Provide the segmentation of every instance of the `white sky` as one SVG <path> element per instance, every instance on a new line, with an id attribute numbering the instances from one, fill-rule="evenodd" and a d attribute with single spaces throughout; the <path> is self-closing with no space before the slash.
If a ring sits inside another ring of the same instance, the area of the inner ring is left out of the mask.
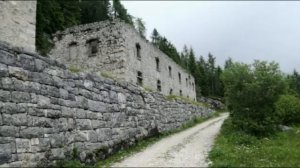
<path id="1" fill-rule="evenodd" d="M 201 55 L 207 57 L 209 51 L 216 57 L 218 64 L 223 66 L 225 60 L 229 57 L 236 61 L 241 61 L 247 63 L 252 63 L 254 59 L 273 61 L 280 63 L 281 69 L 285 72 L 292 72 L 293 69 L 300 71 L 300 2 L 292 1 L 285 2 L 273 1 L 226 1 L 145 1 L 122 1 L 129 13 L 137 17 L 141 17 L 146 23 L 148 38 L 155 27 L 160 34 L 165 36 L 181 51 L 184 44 L 193 47 L 198 57 Z"/>

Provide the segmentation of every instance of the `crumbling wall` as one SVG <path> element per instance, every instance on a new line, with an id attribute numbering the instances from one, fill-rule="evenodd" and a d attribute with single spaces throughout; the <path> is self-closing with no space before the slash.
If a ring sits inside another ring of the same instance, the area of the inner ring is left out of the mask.
<path id="1" fill-rule="evenodd" d="M 35 36 L 36 14 L 36 1 L 22 1 L 0 0 L 0 18 L 1 22 L 0 27 L 0 40 L 13 44 L 15 46 L 27 48 L 26 50 L 35 51 Z"/>
<path id="2" fill-rule="evenodd" d="M 100 22 L 77 26 L 67 29 L 61 32 L 57 32 L 54 36 L 54 42 L 55 46 L 50 53 L 51 57 L 65 64 L 69 67 L 74 67 L 79 69 L 85 72 L 94 72 L 98 74 L 104 74 L 111 77 L 123 79 L 126 78 L 125 74 L 126 59 L 124 51 L 124 39 L 120 31 L 120 26 L 115 26 L 115 24 L 121 24 L 117 22 L 103 21 L 105 22 Z M 89 41 L 94 40 L 96 41 L 97 50 L 95 54 L 93 55 L 90 54 L 91 50 Z"/>
<path id="3" fill-rule="evenodd" d="M 165 95 L 169 95 L 171 94 L 188 98 L 196 101 L 196 96 L 195 81 L 193 76 L 177 64 L 165 54 L 145 39 L 141 37 L 139 33 L 130 25 L 118 20 L 113 21 L 106 21 L 100 22 L 77 26 L 67 29 L 65 31 L 56 33 L 54 40 L 55 42 L 55 46 L 51 52 L 51 57 L 65 64 L 70 67 L 74 66 L 83 71 L 88 72 L 94 72 L 101 73 L 136 84 L 138 72 L 141 72 L 143 79 L 142 86 L 157 92 L 157 82 L 160 81 L 161 85 L 161 93 Z M 90 56 L 89 40 L 97 39 L 97 45 L 98 51 L 94 56 Z M 159 70 L 157 70 L 156 59 L 159 59 Z M 169 75 L 169 67 L 171 67 L 171 75 Z M 139 50 L 137 52 L 137 46 L 139 46 Z M 139 51 L 140 57 L 137 56 Z"/>
<path id="4" fill-rule="evenodd" d="M 96 74 L 84 73 L 72 73 L 66 69 L 65 65 L 61 64 L 57 61 L 5 45 L 0 43 L 0 166 L 34 166 L 39 163 L 47 163 L 56 160 L 63 160 L 70 156 L 74 149 L 78 150 L 80 160 L 87 162 L 103 157 L 103 152 L 111 153 L 119 149 L 123 145 L 133 144 L 136 140 L 146 137 L 154 133 L 171 130 L 180 126 L 195 117 L 207 115 L 213 112 L 212 110 L 179 101 L 168 101 L 160 93 L 149 93 L 137 86 L 126 82 L 120 82 L 99 78 Z"/>

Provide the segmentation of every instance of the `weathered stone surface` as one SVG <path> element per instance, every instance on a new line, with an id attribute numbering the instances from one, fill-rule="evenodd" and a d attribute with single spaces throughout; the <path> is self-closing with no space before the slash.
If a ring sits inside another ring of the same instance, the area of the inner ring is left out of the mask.
<path id="1" fill-rule="evenodd" d="M 39 138 L 44 136 L 44 130 L 39 127 L 30 127 L 22 129 L 20 131 L 20 137 L 23 138 L 30 138 L 28 139 L 35 138 Z"/>
<path id="2" fill-rule="evenodd" d="M 52 57 L 64 63 L 68 66 L 74 66 L 86 72 L 94 72 L 102 75 L 101 76 L 125 80 L 132 83 L 137 84 L 137 71 L 142 72 L 143 80 L 143 86 L 155 91 L 157 90 L 157 84 L 160 80 L 162 94 L 167 95 L 171 92 L 175 95 L 182 96 L 195 100 L 196 96 L 195 89 L 195 81 L 193 76 L 187 72 L 180 66 L 153 45 L 148 42 L 144 39 L 140 37 L 139 33 L 132 27 L 127 25 L 123 22 L 117 20 L 111 21 L 113 22 L 107 21 L 85 25 L 76 26 L 57 33 L 54 38 L 55 46 L 51 52 Z M 93 39 L 97 41 L 98 52 L 91 56 L 90 54 L 90 45 L 88 42 Z M 111 87 L 112 82 L 114 81 L 106 80 L 107 85 L 99 86 L 109 90 L 117 91 L 117 86 Z M 89 90 L 93 88 L 92 84 L 87 82 L 83 86 Z M 117 100 L 114 92 L 110 99 L 106 99 L 114 102 Z M 91 74 L 89 78 L 93 79 L 94 78 Z M 134 91 L 138 91 L 135 87 Z M 76 45 L 70 45 L 71 43 Z"/>
<path id="3" fill-rule="evenodd" d="M 13 67 L 9 66 L 8 69 L 9 75 L 21 80 L 24 80 L 25 81 L 29 79 L 29 73 L 28 71 L 18 67 Z"/>
<path id="4" fill-rule="evenodd" d="M 106 112 L 107 109 L 105 104 L 104 103 L 90 100 L 88 100 L 88 106 L 91 111 L 102 112 Z"/>
<path id="5" fill-rule="evenodd" d="M 11 100 L 11 93 L 8 91 L 0 90 L 0 100 L 4 102 L 7 102 Z"/>
<path id="6" fill-rule="evenodd" d="M 22 153 L 31 152 L 31 144 L 29 139 L 23 139 L 17 138 L 16 141 L 16 145 L 17 153 Z"/>
<path id="7" fill-rule="evenodd" d="M 12 114 L 14 115 L 6 114 L 1 115 L 3 116 L 3 124 L 6 125 L 22 126 L 27 126 L 28 122 L 27 119 L 27 115 L 25 114 Z"/>
<path id="8" fill-rule="evenodd" d="M 25 92 L 19 92 L 13 91 L 11 94 L 11 98 L 13 102 L 24 103 L 30 103 L 31 99 L 30 94 Z"/>
<path id="9" fill-rule="evenodd" d="M 8 75 L 8 70 L 7 65 L 0 63 L 0 77 L 7 77 Z"/>
<path id="10" fill-rule="evenodd" d="M 96 75 L 83 73 L 75 74 L 63 69 L 66 68 L 55 61 L 48 58 L 23 53 L 22 57 L 17 51 L 18 58 L 5 58 L 4 63 L 0 63 L 0 69 L 10 69 L 10 76 L 0 77 L 0 165 L 30 166 L 34 165 L 42 158 L 52 161 L 66 158 L 65 153 L 71 151 L 75 146 L 81 155 L 83 160 L 89 162 L 93 160 L 92 153 L 95 149 L 104 148 L 110 153 L 115 152 L 121 143 L 131 143 L 138 139 L 146 137 L 152 134 L 151 131 L 162 132 L 177 128 L 195 117 L 204 116 L 211 114 L 212 110 L 202 107 L 198 107 L 178 100 L 169 101 L 165 99 L 163 95 L 153 92 L 147 92 L 140 88 L 132 84 L 125 82 L 121 83 L 111 80 L 100 78 Z M 12 54 L 15 50 L 6 48 L 5 51 L 11 51 Z M 19 64 L 22 59 L 27 65 Z M 0 47 L 0 52 L 5 49 Z M 108 153 L 103 153 L 104 157 Z"/>
<path id="11" fill-rule="evenodd" d="M 7 143 L 9 144 L 0 144 L 0 150 L 1 148 L 0 153 L 0 165 L 5 163 L 9 162 L 12 156 L 11 153 L 12 153 L 11 150 L 11 144 Z"/>
<path id="12" fill-rule="evenodd" d="M 23 1 L 0 1 L 0 14 L 2 22 L 0 26 L 0 34 L 1 40 L 9 43 L 15 46 L 22 47 L 27 49 L 32 52 L 36 51 L 35 50 L 35 32 L 36 14 L 35 16 L 36 8 L 36 1 L 27 2 Z"/>

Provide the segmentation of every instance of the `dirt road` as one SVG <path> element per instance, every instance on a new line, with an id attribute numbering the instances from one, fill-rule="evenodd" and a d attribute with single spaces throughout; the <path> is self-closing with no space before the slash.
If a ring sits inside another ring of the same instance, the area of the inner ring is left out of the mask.
<path id="1" fill-rule="evenodd" d="M 208 165 L 207 156 L 213 144 L 215 136 L 217 135 L 224 120 L 228 117 L 228 112 L 218 117 L 207 121 L 177 134 L 175 134 L 169 137 L 165 138 L 142 151 L 142 152 L 135 154 L 123 160 L 122 162 L 111 165 L 114 167 L 207 167 Z"/>

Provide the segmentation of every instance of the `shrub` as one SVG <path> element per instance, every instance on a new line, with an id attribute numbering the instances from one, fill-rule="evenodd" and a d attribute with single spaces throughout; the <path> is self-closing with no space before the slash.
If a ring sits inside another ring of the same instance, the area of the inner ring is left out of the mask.
<path id="1" fill-rule="evenodd" d="M 233 124 L 240 129 L 246 132 L 257 135 L 265 135 L 274 132 L 278 126 L 279 120 L 274 108 L 274 103 L 278 100 L 279 96 L 285 92 L 286 84 L 279 69 L 278 64 L 274 63 L 275 62 L 268 63 L 264 61 L 255 61 L 252 65 L 248 65 L 239 63 L 235 63 L 224 71 L 221 77 L 225 86 L 225 96 L 227 105 L 231 115 Z"/>
<path id="2" fill-rule="evenodd" d="M 276 103 L 275 106 L 277 114 L 278 113 L 283 124 L 287 124 L 300 123 L 300 99 L 292 95 L 282 95 Z"/>

